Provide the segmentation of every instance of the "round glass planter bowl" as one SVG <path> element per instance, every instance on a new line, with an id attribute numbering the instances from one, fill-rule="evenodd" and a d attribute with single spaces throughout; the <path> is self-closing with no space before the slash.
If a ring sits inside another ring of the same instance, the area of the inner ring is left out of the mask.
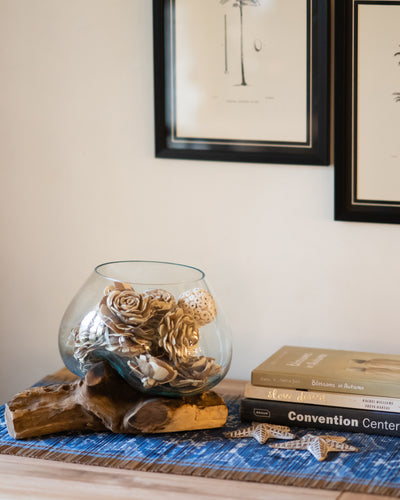
<path id="1" fill-rule="evenodd" d="M 134 388 L 145 393 L 178 397 L 197 394 L 207 391 L 223 379 L 229 369 L 232 351 L 230 330 L 216 299 L 211 293 L 203 272 L 193 267 L 173 263 L 149 261 L 120 261 L 102 264 L 97 267 L 73 299 L 62 319 L 59 332 L 59 348 L 63 361 L 69 370 L 81 377 L 97 362 L 105 360 Z"/>

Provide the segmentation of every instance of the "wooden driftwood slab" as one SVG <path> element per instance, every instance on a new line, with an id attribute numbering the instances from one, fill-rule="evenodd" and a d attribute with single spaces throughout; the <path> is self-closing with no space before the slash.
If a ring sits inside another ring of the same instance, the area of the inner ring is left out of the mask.
<path id="1" fill-rule="evenodd" d="M 30 388 L 18 394 L 6 405 L 5 416 L 7 427 L 11 436 L 17 439 L 28 438 L 52 433 L 70 431 L 102 431 L 109 430 L 116 433 L 154 433 L 183 431 L 214 428 L 223 426 L 226 422 L 228 411 L 223 399 L 216 393 L 211 391 L 195 396 L 173 398 L 148 396 L 137 391 L 129 385 L 107 363 L 100 363 L 93 366 L 84 379 L 78 379 L 72 383 Z"/>

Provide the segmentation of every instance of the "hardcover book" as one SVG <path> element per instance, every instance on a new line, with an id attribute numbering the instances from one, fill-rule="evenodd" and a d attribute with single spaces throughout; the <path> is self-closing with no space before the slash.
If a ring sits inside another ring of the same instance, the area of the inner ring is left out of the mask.
<path id="1" fill-rule="evenodd" d="M 250 399 L 241 399 L 240 408 L 240 417 L 242 421 L 270 423 L 292 427 L 301 427 L 339 431 L 396 436 L 400 436 L 400 413 L 381 412 L 357 409 L 300 404 L 293 405 L 292 403 L 273 401 Z"/>
<path id="2" fill-rule="evenodd" d="M 295 404 L 299 403 L 359 409 L 400 413 L 400 398 L 396 398 L 373 396 L 357 394 L 320 391 L 299 390 L 295 389 L 256 386 L 249 383 L 245 385 L 244 394 L 245 398 L 266 400 L 286 402 L 290 402 Z"/>
<path id="3" fill-rule="evenodd" d="M 306 390 L 313 390 L 342 393 L 360 394 L 385 397 L 400 398 L 400 355 L 381 354 L 352 351 L 284 346 L 251 372 L 251 383 L 257 386 L 287 388 Z"/>

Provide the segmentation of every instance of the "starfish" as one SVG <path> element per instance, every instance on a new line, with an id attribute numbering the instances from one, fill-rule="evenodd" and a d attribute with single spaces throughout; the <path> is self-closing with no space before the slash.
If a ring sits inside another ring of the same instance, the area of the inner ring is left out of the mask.
<path id="1" fill-rule="evenodd" d="M 289 432 L 290 428 L 285 426 L 275 425 L 263 423 L 257 423 L 253 422 L 251 426 L 249 427 L 230 432 L 225 434 L 226 437 L 233 438 L 245 438 L 252 437 L 257 440 L 260 444 L 264 444 L 269 438 L 284 439 L 291 439 L 295 437 L 295 435 Z"/>
<path id="2" fill-rule="evenodd" d="M 301 450 L 308 450 L 317 460 L 322 461 L 327 457 L 328 452 L 332 451 L 335 452 L 356 452 L 359 450 L 355 447 L 344 443 L 346 439 L 345 437 L 324 435 L 325 436 L 318 436 L 308 433 L 300 439 L 286 443 L 274 443 L 269 445 L 270 447 L 277 448 Z"/>

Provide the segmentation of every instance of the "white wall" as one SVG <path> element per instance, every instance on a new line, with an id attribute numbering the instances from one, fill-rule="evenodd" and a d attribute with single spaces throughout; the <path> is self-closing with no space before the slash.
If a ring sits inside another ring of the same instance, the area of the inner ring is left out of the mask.
<path id="1" fill-rule="evenodd" d="M 333 167 L 202 162 L 155 159 L 153 145 L 152 26 L 151 0 L 0 0 L 0 115 L 1 209 L 0 402 L 44 375 L 62 367 L 57 345 L 58 325 L 69 300 L 97 264 L 114 259 L 157 259 L 184 263 L 204 268 L 227 314 L 233 330 L 234 354 L 230 377 L 249 379 L 250 370 L 283 343 L 383 352 L 399 352 L 399 324 L 400 226 L 333 221 Z"/>

